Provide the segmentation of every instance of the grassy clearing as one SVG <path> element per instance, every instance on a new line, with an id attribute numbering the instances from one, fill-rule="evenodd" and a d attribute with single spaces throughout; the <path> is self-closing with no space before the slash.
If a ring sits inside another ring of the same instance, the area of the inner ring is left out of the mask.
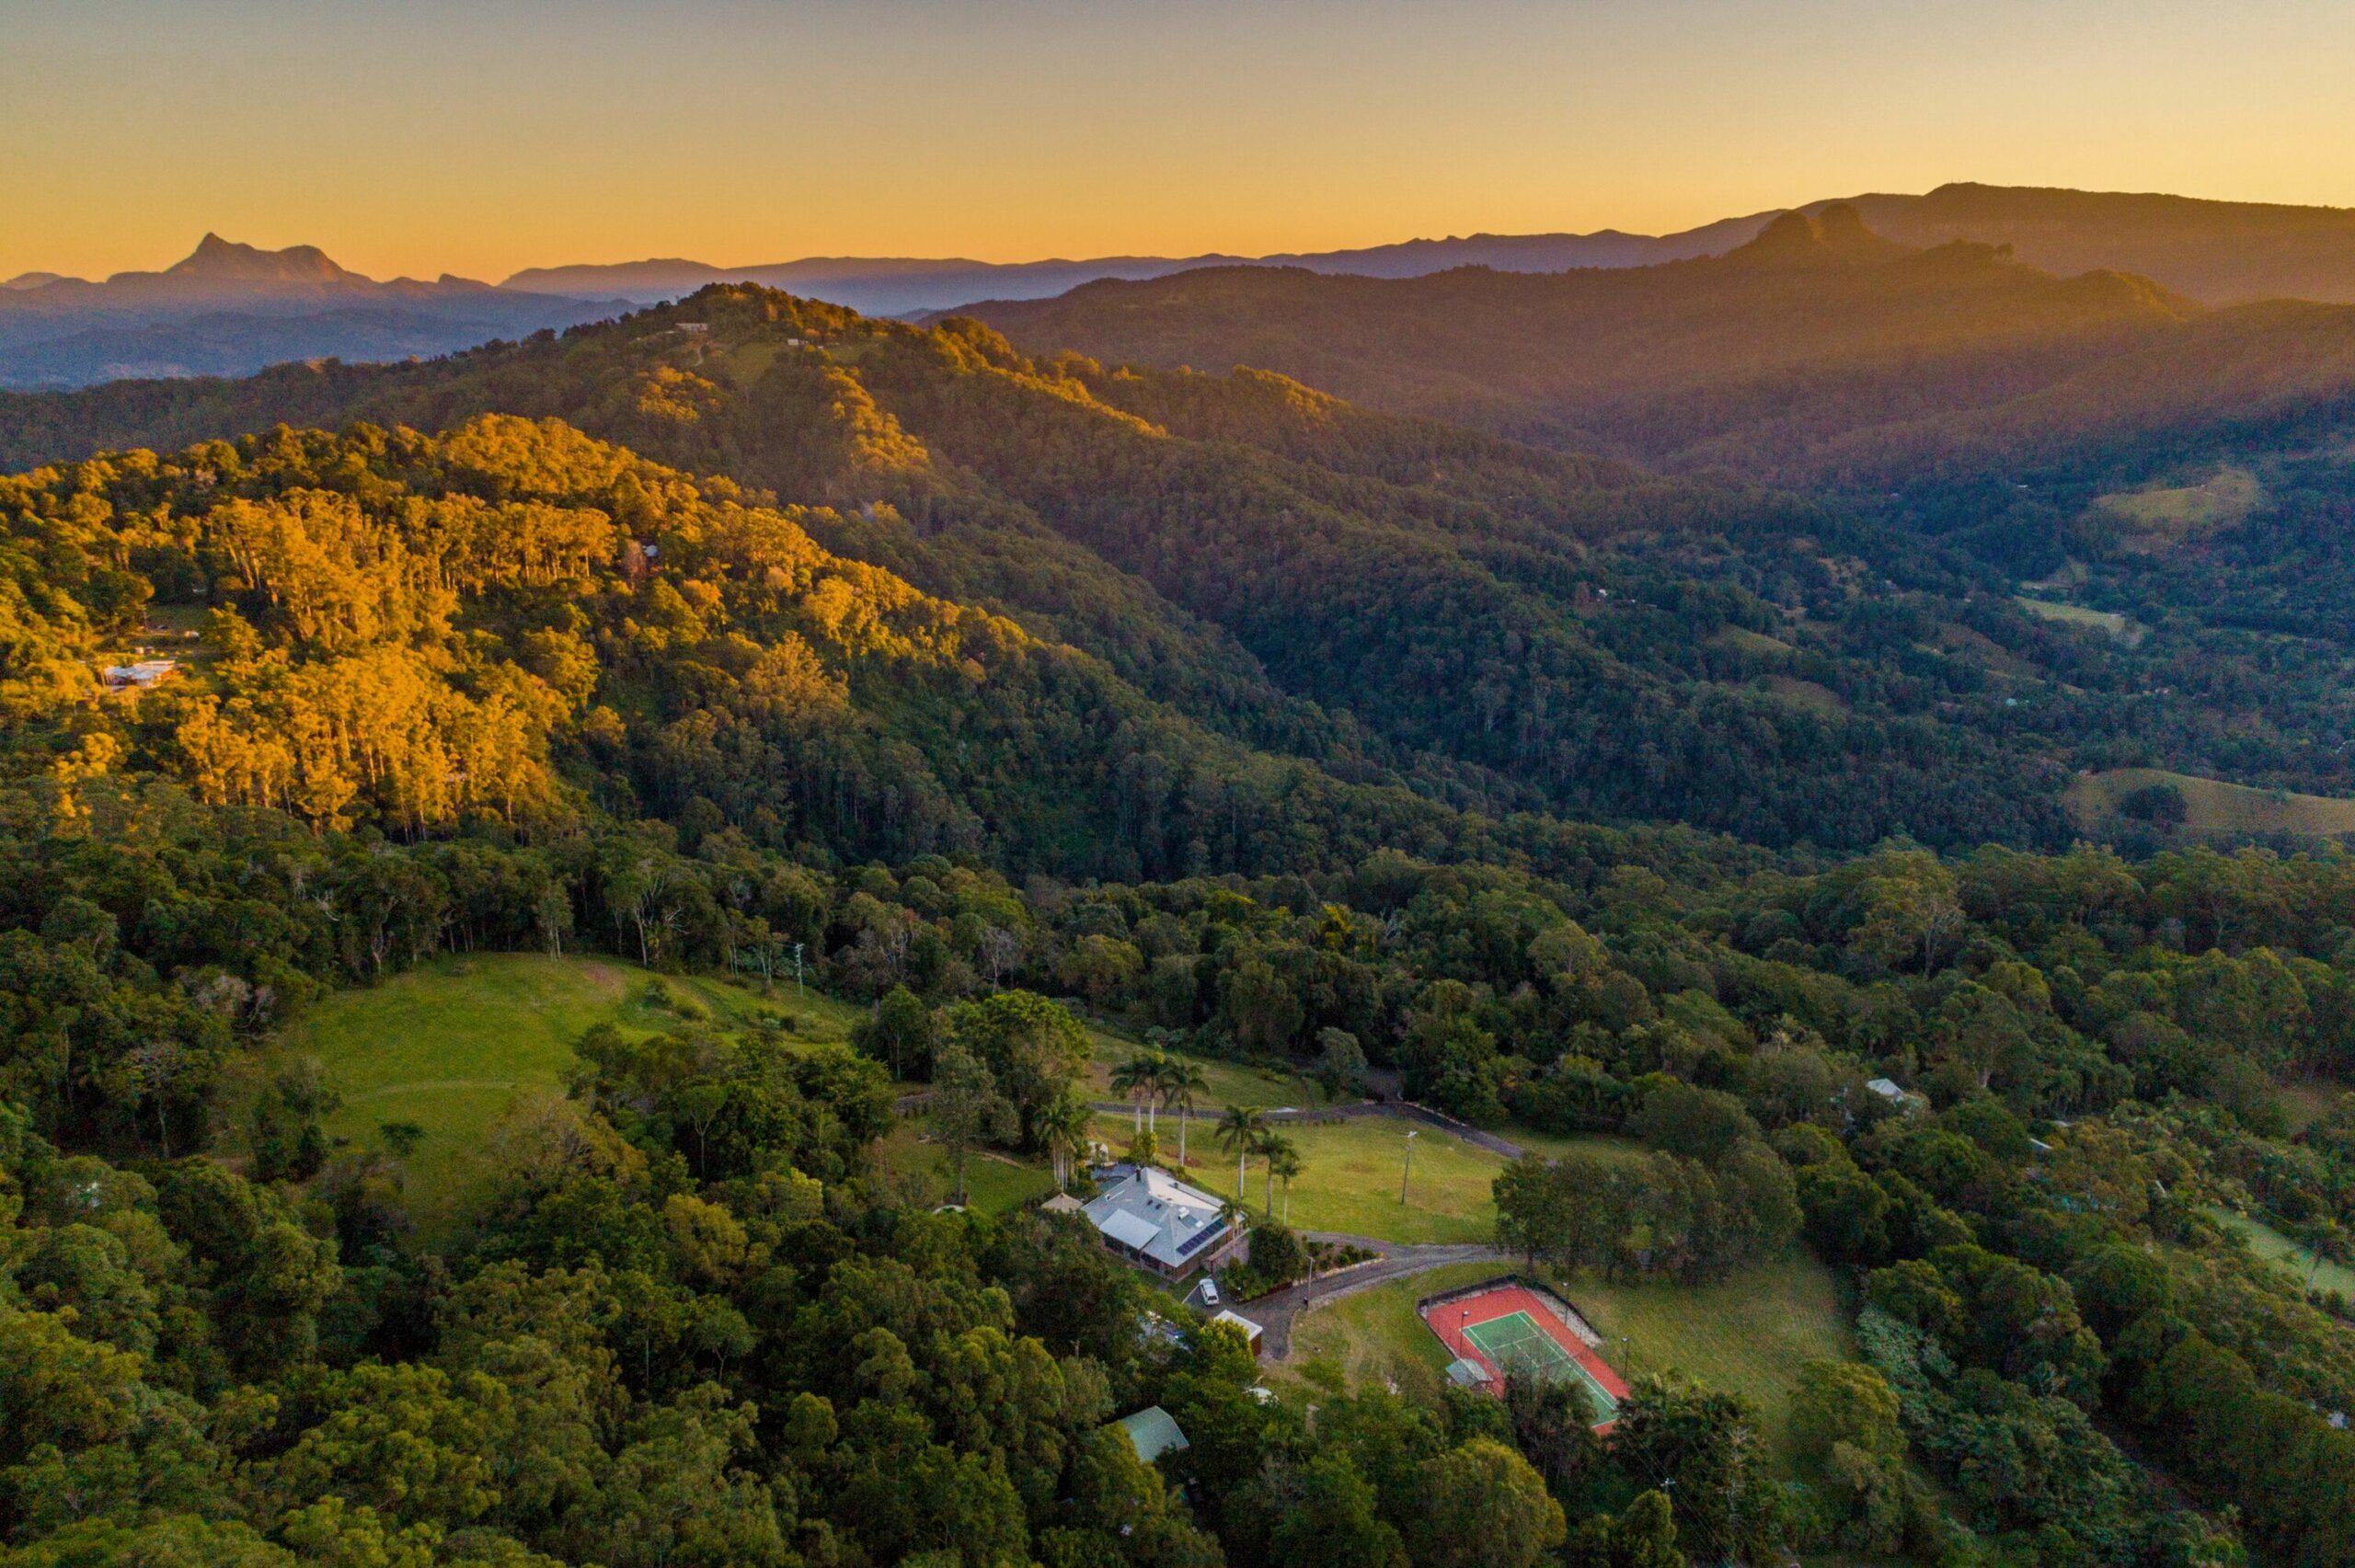
<path id="1" fill-rule="evenodd" d="M 1286 1369 L 1296 1370 L 1307 1362 L 1322 1360 L 1338 1364 L 1353 1387 L 1391 1378 L 1402 1367 L 1420 1367 L 1442 1373 L 1451 1357 L 1413 1309 L 1418 1299 L 1499 1275 L 1505 1267 L 1491 1262 L 1451 1265 L 1381 1285 L 1311 1310 L 1295 1322 Z"/>
<path id="2" fill-rule="evenodd" d="M 2014 655 L 1977 629 L 1958 624 L 1943 623 L 1937 628 L 1932 650 L 1973 661 L 1993 673 L 2014 678 L 2030 678 L 2038 672 L 2034 665 Z"/>
<path id="3" fill-rule="evenodd" d="M 1201 1070 L 1210 1088 L 1198 1098 L 1198 1111 L 1226 1105 L 1310 1108 L 1325 1104 L 1327 1097 L 1319 1085 L 1301 1072 L 1274 1070 L 1186 1053 L 1187 1059 Z M 1088 1097 L 1101 1103 L 1122 1098 L 1110 1088 L 1109 1076 L 1113 1069 L 1146 1048 L 1093 1024 L 1088 1030 L 1094 1055 L 1086 1075 Z"/>
<path id="4" fill-rule="evenodd" d="M 1554 1285 L 1604 1337 L 1603 1359 L 1631 1380 L 1648 1374 L 1675 1372 L 1742 1399 L 1759 1412 L 1762 1432 L 1780 1469 L 1790 1470 L 1790 1402 L 1801 1366 L 1811 1359 L 1854 1360 L 1854 1340 L 1830 1271 L 1809 1257 L 1796 1257 L 1740 1273 L 1722 1284 L 1696 1288 L 1664 1284 L 1616 1284 L 1581 1276 Z M 1426 1296 L 1511 1271 L 1509 1265 L 1470 1264 L 1439 1269 L 1348 1297 L 1305 1314 L 1294 1326 L 1290 1368 L 1321 1358 L 1337 1362 L 1354 1382 L 1384 1378 L 1408 1365 L 1442 1370 L 1448 1355 L 1415 1312 L 1414 1303 Z"/>
<path id="5" fill-rule="evenodd" d="M 2349 1090 L 2326 1081 L 2295 1080 L 2278 1085 L 2278 1099 L 2288 1116 L 2292 1134 L 2303 1132 L 2307 1127 L 2333 1114 L 2348 1097 Z"/>
<path id="6" fill-rule="evenodd" d="M 1829 715 L 1839 715 L 1848 711 L 1848 703 L 1831 688 L 1815 681 L 1784 675 L 1769 675 L 1762 678 L 1768 692 L 1779 700 L 1806 710 Z"/>
<path id="7" fill-rule="evenodd" d="M 978 1150 L 969 1158 L 967 1173 L 968 1207 L 993 1215 L 1006 1213 L 1055 1190 L 1051 1174 L 1044 1166 L 1000 1152 Z M 916 1180 L 919 1196 L 933 1203 L 950 1201 L 955 1190 L 955 1178 L 945 1151 L 930 1140 L 921 1117 L 902 1122 L 875 1147 L 876 1159 L 884 1168 Z"/>
<path id="8" fill-rule="evenodd" d="M 506 954 L 440 959 L 366 990 L 340 992 L 320 1001 L 278 1037 L 281 1052 L 316 1057 L 343 1104 L 326 1122 L 329 1135 L 365 1147 L 381 1142 L 377 1128 L 388 1122 L 414 1122 L 426 1133 L 409 1164 L 410 1191 L 431 1208 L 462 1185 L 486 1133 L 518 1097 L 557 1091 L 577 1038 L 592 1024 L 608 1022 L 633 1033 L 654 1034 L 679 1022 L 679 1015 L 648 1004 L 639 994 L 650 973 L 613 959 Z M 741 1027 L 764 1010 L 789 1016 L 796 1038 L 812 1042 L 842 1039 L 857 1011 L 813 995 L 797 999 L 789 989 L 773 1002 L 720 979 L 661 977 L 673 994 L 700 1003 L 720 1027 Z"/>
<path id="9" fill-rule="evenodd" d="M 1491 1185 L 1506 1162 L 1439 1129 L 1423 1127 L 1415 1140 L 1409 1203 L 1398 1201 L 1407 1123 L 1387 1118 L 1363 1117 L 1326 1124 L 1283 1126 L 1281 1129 L 1298 1150 L 1304 1173 L 1291 1184 L 1289 1223 L 1302 1230 L 1336 1231 L 1404 1242 L 1484 1242 L 1492 1234 L 1495 1214 Z M 1223 1197 L 1235 1193 L 1235 1157 L 1216 1146 L 1209 1123 L 1199 1123 L 1189 1133 L 1188 1181 Z M 1255 1156 L 1250 1162 L 1242 1196 L 1254 1214 L 1261 1211 L 1267 1193 L 1264 1167 Z M 1099 1117 L 1095 1135 L 1120 1150 L 1132 1137 L 1130 1116 Z M 1175 1125 L 1165 1119 L 1159 1138 L 1164 1162 L 1175 1168 L 1178 1152 Z M 1276 1197 L 1279 1219 L 1288 1212 L 1281 1185 Z"/>
<path id="10" fill-rule="evenodd" d="M 2303 1289 L 2311 1276 L 2313 1288 L 2338 1292 L 2355 1299 L 2355 1269 L 2326 1258 L 2315 1268 L 2311 1255 L 2299 1242 L 2256 1218 L 2221 1208 L 2210 1208 L 2207 1213 L 2219 1223 L 2245 1237 L 2258 1257 L 2283 1267 Z"/>
<path id="11" fill-rule="evenodd" d="M 2029 613 L 2047 620 L 2099 632 L 2130 647 L 2138 647 L 2148 634 L 2148 627 L 2120 612 L 2098 611 L 2074 604 L 2017 594 L 2014 601 Z"/>
<path id="12" fill-rule="evenodd" d="M 1775 636 L 1736 626 L 1721 627 L 1707 639 L 1708 646 L 1727 648 L 1763 657 L 1787 655 L 1795 651 L 1792 644 Z"/>
<path id="13" fill-rule="evenodd" d="M 1831 1272 L 1810 1257 L 1801 1255 L 1739 1274 L 1722 1284 L 1696 1288 L 1664 1284 L 1616 1284 L 1583 1276 L 1559 1288 L 1604 1338 L 1603 1358 L 1627 1379 L 1673 1371 L 1743 1399 L 1760 1412 L 1762 1432 L 1782 1467 L 1790 1465 L 1790 1406 L 1799 1370 L 1809 1359 L 1851 1360 L 1856 1356 L 1852 1333 Z"/>
<path id="14" fill-rule="evenodd" d="M 2267 790 L 2157 769 L 2135 768 L 2081 774 L 2064 794 L 2063 804 L 2075 823 L 2091 831 L 2115 823 L 2119 801 L 2134 790 L 2158 784 L 2171 784 L 2182 794 L 2188 812 L 2180 831 L 2192 838 L 2219 838 L 2259 834 L 2284 834 L 2334 837 L 2355 832 L 2355 799 Z"/>
<path id="15" fill-rule="evenodd" d="M 2069 592 L 2081 586 L 2090 578 L 2090 572 L 2084 563 L 2065 556 L 2061 566 L 2039 580 L 2021 582 L 2019 586 L 2025 592 L 2035 594 L 2056 594 Z"/>
<path id="16" fill-rule="evenodd" d="M 2131 550 L 2157 551 L 2177 546 L 2207 532 L 2240 522 L 2267 502 L 2265 486 L 2247 469 L 2227 466 L 2198 486 L 2156 486 L 2103 496 L 2094 504 L 2127 526 L 2122 542 Z"/>

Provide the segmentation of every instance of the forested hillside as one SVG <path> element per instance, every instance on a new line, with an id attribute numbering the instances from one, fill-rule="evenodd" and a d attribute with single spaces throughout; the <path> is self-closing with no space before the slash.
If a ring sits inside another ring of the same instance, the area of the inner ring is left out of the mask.
<path id="1" fill-rule="evenodd" d="M 1149 281 L 1095 283 L 1051 301 L 982 304 L 971 310 L 1033 353 L 1073 349 L 1115 364 L 1264 367 L 1373 406 L 1432 415 L 1569 450 L 1611 452 L 1679 472 L 1740 475 L 1794 485 L 1867 488 L 1903 484 L 1920 472 L 1986 474 L 2191 431 L 2216 431 L 2355 394 L 2355 317 L 2347 306 L 2274 302 L 2211 311 L 2135 276 L 2103 269 L 2063 277 L 2017 262 L 2000 246 L 1958 240 L 1917 250 L 1871 234 L 1850 205 L 1786 215 L 1728 255 L 1648 268 L 1531 276 L 1467 269 L 1415 280 L 1334 278 L 1281 270 L 1226 268 Z"/>
<path id="2" fill-rule="evenodd" d="M 2346 1303 L 2248 1249 L 2251 1225 L 2325 1263 L 2355 1217 L 2355 875 L 2345 854 L 2183 847 L 2145 800 L 2136 859 L 2061 841 L 2070 762 L 2238 742 L 2250 770 L 2300 761 L 2328 709 L 2284 692 L 2269 738 L 2231 706 L 2272 670 L 2037 616 L 1970 557 L 1790 495 L 1695 485 L 1339 403 L 1277 375 L 1144 373 L 1025 356 L 973 323 L 923 330 L 735 288 L 610 326 L 419 366 L 317 369 L 9 404 L 10 441 L 58 456 L 0 488 L 0 1564 L 475 1565 L 1498 1568 L 1777 1560 L 1795 1549 L 1936 1563 L 2202 1567 L 2347 1561 L 2355 1379 Z M 1797 1453 L 1770 1457 L 1742 1401 L 1680 1379 L 1639 1379 L 1606 1442 L 1568 1394 L 1518 1387 L 1502 1399 L 1311 1367 L 1278 1390 L 1223 1331 L 1138 1332 L 1153 1297 L 1069 1220 L 931 1212 L 944 1195 L 883 1158 L 899 1093 L 928 1089 L 943 1141 L 1063 1168 L 1089 1127 L 1079 1009 L 1185 1062 L 1320 1076 L 1341 1093 L 1383 1070 L 1410 1097 L 1540 1147 L 1496 1183 L 1497 1240 L 1539 1266 L 1670 1290 L 1724 1281 L 1802 1245 L 1843 1275 L 1862 1360 L 1812 1362 L 1793 1399 Z M 280 1031 L 318 998 L 449 953 L 608 952 L 655 970 L 736 975 L 768 995 L 727 1021 L 657 990 L 653 1027 L 585 1034 L 560 1094 L 521 1097 L 470 1155 L 482 1176 L 421 1219 L 406 1187 L 420 1127 L 330 1137 L 335 1089 Z M 795 967 L 866 1013 L 847 1047 L 792 1028 Z M 1155 1470 L 1106 1421 L 1156 1402 L 1192 1439 Z M 98 681 L 142 647 L 178 664 L 148 688 Z M 2120 514 L 2167 527 L 2193 503 L 2168 498 Z"/>
<path id="3" fill-rule="evenodd" d="M 489 411 L 549 418 L 791 510 L 820 549 L 880 567 L 927 595 L 1010 619 L 1037 642 L 1080 651 L 1164 719 L 1351 786 L 1402 787 L 1451 812 L 1678 821 L 1771 844 L 1861 848 L 1896 831 L 1938 845 L 2064 842 L 2061 796 L 2072 768 L 2154 764 L 2326 792 L 2347 786 L 2343 755 L 2311 744 L 2336 718 L 2326 691 L 2279 681 L 2280 663 L 2200 633 L 2131 647 L 2038 618 L 2002 594 L 2003 578 L 1968 555 L 1874 525 L 1849 506 L 1681 482 L 1336 402 L 1277 376 L 1109 372 L 1079 359 L 1032 361 L 971 325 L 916 330 L 755 290 L 724 289 L 616 324 L 416 366 L 285 367 L 247 382 L 137 383 L 0 404 L 0 442 L 24 461 L 86 454 L 95 443 L 184 442 L 288 422 L 445 429 Z M 1057 862 L 1126 876 L 1218 865 L 1222 833 L 1188 830 L 1142 852 L 1122 833 Z M 1132 789 L 1165 801 L 1192 789 L 1191 741 L 1131 757 Z M 904 729 L 937 773 L 942 737 Z"/>

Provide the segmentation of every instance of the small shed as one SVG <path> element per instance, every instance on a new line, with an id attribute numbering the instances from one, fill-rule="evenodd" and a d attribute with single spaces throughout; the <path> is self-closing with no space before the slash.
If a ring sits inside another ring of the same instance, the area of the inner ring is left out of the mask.
<path id="1" fill-rule="evenodd" d="M 1183 1450 L 1190 1446 L 1173 1416 L 1160 1405 L 1146 1407 L 1120 1419 L 1116 1424 L 1127 1434 L 1142 1459 L 1150 1465 L 1165 1453 Z"/>
<path id="2" fill-rule="evenodd" d="M 1223 1309 L 1212 1317 L 1212 1322 L 1233 1325 L 1243 1333 L 1252 1354 L 1256 1357 L 1261 1354 L 1264 1330 L 1261 1325 L 1229 1309 Z"/>
<path id="3" fill-rule="evenodd" d="M 1086 1206 L 1068 1193 L 1060 1192 L 1046 1199 L 1040 1206 L 1041 1210 L 1047 1213 L 1085 1215 Z"/>

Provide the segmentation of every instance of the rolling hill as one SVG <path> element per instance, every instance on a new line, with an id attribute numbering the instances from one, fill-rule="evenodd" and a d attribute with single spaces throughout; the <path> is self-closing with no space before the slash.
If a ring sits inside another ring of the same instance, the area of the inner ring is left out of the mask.
<path id="1" fill-rule="evenodd" d="M 1676 233 L 1655 235 L 1606 229 L 1590 233 L 1453 235 L 1344 249 L 1242 256 L 1115 257 L 992 263 L 959 258 L 817 257 L 771 263 L 723 267 L 684 258 L 531 268 L 509 277 L 507 288 L 654 303 L 719 282 L 753 282 L 884 315 L 942 310 L 977 300 L 1034 301 L 1100 280 L 1144 280 L 1212 267 L 1250 265 L 1373 278 L 1413 278 L 1469 267 L 1524 274 L 1642 267 L 1725 254 L 1754 238 L 1779 213 L 1770 211 L 1722 219 Z M 2283 298 L 2355 303 L 2355 211 L 1957 181 L 1921 194 L 1878 193 L 1804 202 L 1796 210 L 1813 214 L 1837 204 L 1852 205 L 1876 232 L 1924 249 L 1957 241 L 2008 246 L 2027 265 L 2066 275 L 2102 269 L 2133 273 L 2211 305 Z"/>
<path id="2" fill-rule="evenodd" d="M 1922 194 L 1867 194 L 1846 199 L 1874 230 L 1911 246 L 1932 246 L 1958 240 L 2011 246 L 2020 261 L 2063 275 L 2106 269 L 2149 277 L 2169 289 L 2215 305 L 2281 298 L 2355 303 L 2355 209 L 2200 200 L 2168 194 L 2109 192 L 1956 182 Z"/>
<path id="3" fill-rule="evenodd" d="M 1787 214 L 1727 256 L 1647 268 L 1538 277 L 1465 269 L 1408 281 L 1321 277 L 1296 271 L 1226 269 L 1141 284 L 1098 283 L 1048 303 L 977 305 L 971 312 L 1030 351 L 1075 350 L 1111 364 L 1270 368 L 1356 402 L 1466 423 L 1571 450 L 1603 450 L 1670 469 L 1805 479 L 1846 462 L 1877 433 L 2016 404 L 2097 363 L 2178 342 L 2202 308 L 2146 280 L 2106 272 L 2063 279 L 2022 265 L 1994 247 L 1958 242 L 1926 251 L 1903 247 L 1869 231 L 1851 206 L 1832 206 L 1815 215 Z"/>
<path id="4" fill-rule="evenodd" d="M 1082 652 L 1141 700 L 1257 756 L 1291 759 L 1347 786 L 1398 787 L 1454 811 L 1685 823 L 1766 843 L 1867 843 L 1899 830 L 1935 841 L 2059 835 L 2061 771 L 2033 744 L 1997 740 L 1982 670 L 1965 659 L 1901 674 L 1912 641 L 1869 608 L 1962 585 L 1934 552 L 1888 556 L 1842 515 L 1786 496 L 1660 481 L 1628 468 L 1349 406 L 1274 376 L 1127 375 L 1026 357 L 978 326 L 920 330 L 760 291 L 723 288 L 607 327 L 419 366 L 288 368 L 247 383 L 128 383 L 75 396 L 0 402 L 0 442 L 14 462 L 78 454 L 83 441 L 168 446 L 286 423 L 454 429 L 491 410 L 560 419 L 651 461 L 729 480 L 807 509 L 803 525 L 824 550 L 887 570 L 921 592 L 1014 620 L 1032 638 Z M 1195 818 L 1191 765 L 1123 762 L 1125 831 L 1074 840 L 1182 864 L 1189 833 L 1165 844 L 1158 823 Z M 937 758 L 962 721 L 945 712 L 914 718 L 906 737 Z M 1710 637 L 1727 625 L 1775 635 L 1798 651 L 1766 654 Z M 1840 702 L 1791 703 L 1772 688 L 1775 675 L 1837 688 Z M 2033 622 L 2015 612 L 2003 635 L 2035 639 Z"/>
<path id="5" fill-rule="evenodd" d="M 963 612 L 1004 618 L 1036 645 L 1037 708 L 999 735 L 1074 771 L 1043 791 L 975 771 L 973 718 L 946 695 L 851 688 L 906 764 L 862 752 L 850 798 L 898 771 L 914 781 L 891 814 L 844 808 L 843 845 L 1000 836 L 1068 868 L 1127 875 L 1215 863 L 1304 810 L 1326 844 L 1409 832 L 1436 847 L 1507 840 L 1558 853 L 1562 819 L 1683 824 L 1768 845 L 1861 846 L 1899 832 L 1933 843 L 2063 841 L 2067 781 L 2081 769 L 2148 765 L 2325 795 L 2350 789 L 2345 755 L 2323 741 L 2347 715 L 2333 642 L 2281 643 L 2229 604 L 2188 619 L 2102 580 L 2028 608 L 2001 571 L 1943 543 L 1931 522 L 1747 486 L 1679 479 L 1340 401 L 1278 374 L 1109 370 L 1079 357 L 1033 357 L 971 321 L 922 328 L 733 285 L 610 324 L 413 365 L 288 365 L 244 381 L 127 382 L 73 395 L 0 397 L 0 463 L 21 467 L 134 445 L 166 451 L 285 425 L 454 431 L 491 412 L 556 419 L 646 461 L 788 507 L 817 547 Z M 1786 301 L 1893 271 L 1927 278 L 1907 317 L 1921 337 L 1957 330 L 1943 267 L 1979 278 L 1996 326 L 2038 310 L 2090 336 L 2146 334 L 2202 313 L 2131 280 L 2077 287 L 1984 257 L 1906 252 L 1841 221 L 1792 221 L 1745 257 L 1658 270 L 1738 274 L 1738 286 Z M 2258 553 L 2269 509 L 2198 536 L 2198 550 Z M 2315 482 L 2269 468 L 2256 484 L 2275 509 Z M 1992 523 L 2044 540 L 2074 538 L 2031 509 Z M 2083 503 L 2100 527 L 2126 527 L 2097 497 L 2138 492 L 2108 479 Z M 2180 552 L 2135 555 L 2142 575 L 2199 572 Z M 1153 737 L 1097 748 L 1098 711 Z M 2089 626 L 2115 616 L 2154 630 L 2131 646 Z M 1237 800 L 1215 831 L 1214 779 Z M 1805 335 L 1752 346 L 1763 364 Z"/>

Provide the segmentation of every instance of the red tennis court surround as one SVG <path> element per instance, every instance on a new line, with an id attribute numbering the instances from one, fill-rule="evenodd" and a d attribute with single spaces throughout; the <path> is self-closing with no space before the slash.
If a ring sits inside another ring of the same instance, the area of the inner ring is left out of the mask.
<path id="1" fill-rule="evenodd" d="M 1511 1369 L 1542 1377 L 1573 1375 L 1587 1385 L 1602 1417 L 1597 1429 L 1607 1428 L 1629 1391 L 1626 1383 L 1563 1321 L 1564 1305 L 1520 1284 L 1500 1283 L 1494 1288 L 1448 1295 L 1422 1303 L 1420 1315 L 1452 1354 L 1483 1368 L 1498 1386 Z"/>

